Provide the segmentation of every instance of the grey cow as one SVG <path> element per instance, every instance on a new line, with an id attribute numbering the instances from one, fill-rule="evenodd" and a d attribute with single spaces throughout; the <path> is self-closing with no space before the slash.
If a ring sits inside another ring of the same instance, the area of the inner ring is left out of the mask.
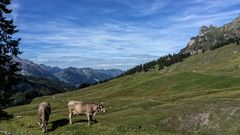
<path id="1" fill-rule="evenodd" d="M 74 123 L 72 121 L 72 115 L 82 115 L 86 114 L 88 119 L 88 124 L 89 126 L 92 122 L 92 119 L 95 114 L 96 116 L 96 113 L 103 112 L 104 114 L 105 110 L 105 109 L 103 105 L 103 102 L 100 104 L 84 103 L 80 101 L 70 101 L 68 102 L 69 118 L 69 122 L 70 124 Z"/>
<path id="2" fill-rule="evenodd" d="M 43 134 L 45 132 L 47 132 L 47 127 L 49 119 L 49 117 L 51 113 L 51 108 L 50 104 L 46 102 L 43 102 L 39 104 L 38 114 L 39 118 L 39 124 L 42 129 Z"/>

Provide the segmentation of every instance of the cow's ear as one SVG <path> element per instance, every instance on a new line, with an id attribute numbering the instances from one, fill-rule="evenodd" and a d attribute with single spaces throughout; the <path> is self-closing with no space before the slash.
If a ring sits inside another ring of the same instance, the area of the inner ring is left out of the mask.
<path id="1" fill-rule="evenodd" d="M 105 103 L 102 101 L 101 104 L 102 105 Z"/>

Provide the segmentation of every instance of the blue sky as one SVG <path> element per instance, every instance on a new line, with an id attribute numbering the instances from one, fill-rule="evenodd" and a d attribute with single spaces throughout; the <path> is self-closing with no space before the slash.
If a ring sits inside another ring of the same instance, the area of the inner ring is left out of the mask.
<path id="1" fill-rule="evenodd" d="M 198 33 L 200 26 L 205 25 L 207 26 L 211 24 L 216 26 L 220 26 L 231 21 L 239 15 L 240 11 L 240 0 L 13 0 L 12 6 L 14 10 L 12 17 L 13 17 L 17 26 L 20 31 L 17 36 L 22 38 L 20 49 L 24 53 L 20 56 L 38 63 L 53 66 L 58 66 L 63 68 L 71 66 L 78 67 L 107 68 L 112 68 L 127 69 L 139 64 L 155 59 L 165 54 L 177 52 L 181 49 L 186 46 L 190 38 Z"/>

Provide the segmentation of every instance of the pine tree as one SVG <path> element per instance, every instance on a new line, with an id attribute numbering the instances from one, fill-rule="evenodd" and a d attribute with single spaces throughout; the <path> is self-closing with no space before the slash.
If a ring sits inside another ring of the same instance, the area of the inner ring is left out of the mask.
<path id="1" fill-rule="evenodd" d="M 12 87 L 15 83 L 18 77 L 17 72 L 18 71 L 20 70 L 18 65 L 20 64 L 13 61 L 14 57 L 18 56 L 19 53 L 20 55 L 19 46 L 20 38 L 16 39 L 12 37 L 14 34 L 18 32 L 18 30 L 16 30 L 16 26 L 13 23 L 13 19 L 7 19 L 6 16 L 7 18 L 11 14 L 12 10 L 7 7 L 11 4 L 11 0 L 0 0 L 0 106 L 5 103 L 3 102 L 8 100 L 8 99 L 11 95 L 11 89 Z"/>

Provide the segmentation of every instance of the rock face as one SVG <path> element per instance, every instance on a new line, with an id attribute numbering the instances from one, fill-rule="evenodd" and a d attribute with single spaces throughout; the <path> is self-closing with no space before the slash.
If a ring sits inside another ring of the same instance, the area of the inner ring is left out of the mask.
<path id="1" fill-rule="evenodd" d="M 199 34 L 199 36 L 202 36 L 206 33 L 212 30 L 214 30 L 218 28 L 212 25 L 208 26 L 210 27 L 204 26 L 200 27 Z"/>
<path id="2" fill-rule="evenodd" d="M 188 44 L 187 46 L 190 47 L 196 42 L 195 39 L 196 38 L 191 38 L 191 39 Z"/>
<path id="3" fill-rule="evenodd" d="M 196 36 L 191 38 L 189 42 L 185 48 L 181 50 L 181 53 L 189 53 L 192 55 L 214 49 L 227 44 L 234 43 L 239 43 L 240 37 L 240 16 L 231 22 L 220 27 L 216 27 L 212 25 L 208 26 L 210 27 L 204 26 L 202 26 L 199 31 L 199 34 Z"/>

